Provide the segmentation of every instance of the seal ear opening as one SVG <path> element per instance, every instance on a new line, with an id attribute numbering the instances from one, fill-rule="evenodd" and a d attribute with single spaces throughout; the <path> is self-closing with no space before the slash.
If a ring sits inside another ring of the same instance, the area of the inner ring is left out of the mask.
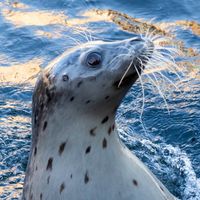
<path id="1" fill-rule="evenodd" d="M 62 80 L 65 82 L 69 80 L 69 76 L 67 74 L 63 74 L 62 76 Z"/>

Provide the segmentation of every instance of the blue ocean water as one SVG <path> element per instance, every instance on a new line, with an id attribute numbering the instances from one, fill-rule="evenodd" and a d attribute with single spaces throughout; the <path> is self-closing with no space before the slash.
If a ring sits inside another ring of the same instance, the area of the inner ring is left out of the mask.
<path id="1" fill-rule="evenodd" d="M 19 199 L 21 193 L 26 165 L 31 141 L 31 98 L 34 85 L 25 80 L 23 74 L 31 73 L 35 66 L 39 65 L 43 68 L 54 58 L 73 45 L 75 41 L 71 38 L 81 39 L 80 35 L 75 35 L 72 28 L 68 25 L 68 21 L 80 20 L 79 25 L 84 17 L 83 13 L 95 8 L 116 10 L 127 14 L 133 17 L 163 23 L 172 23 L 178 20 L 188 20 L 200 23 L 200 0 L 187 0 L 179 1 L 175 0 L 163 1 L 159 0 L 151 1 L 128 0 L 125 2 L 121 0 L 100 1 L 96 0 L 43 0 L 37 1 L 25 0 L 17 1 L 8 0 L 0 2 L 0 67 L 5 70 L 0 71 L 0 193 L 0 199 Z M 121 139 L 153 172 L 166 186 L 174 195 L 183 200 L 200 200 L 200 85 L 199 75 L 195 77 L 191 75 L 183 76 L 181 80 L 172 74 L 166 74 L 179 89 L 166 82 L 164 89 L 169 112 L 162 97 L 156 89 L 151 86 L 148 77 L 144 77 L 145 91 L 144 109 L 142 112 L 143 102 L 142 88 L 139 81 L 133 86 L 118 110 L 117 121 Z M 98 38 L 113 40 L 130 37 L 131 33 L 124 31 L 112 23 L 99 20 L 94 18 L 87 24 Z M 186 46 L 200 50 L 200 36 L 187 29 L 177 29 L 177 38 L 184 42 Z M 200 65 L 194 65 L 198 69 Z M 189 57 L 185 60 L 190 62 Z"/>

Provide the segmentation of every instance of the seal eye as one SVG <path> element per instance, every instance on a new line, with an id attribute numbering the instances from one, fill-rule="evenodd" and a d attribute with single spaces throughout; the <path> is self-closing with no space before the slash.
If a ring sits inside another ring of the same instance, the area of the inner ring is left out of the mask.
<path id="1" fill-rule="evenodd" d="M 91 67 L 95 67 L 101 63 L 102 58 L 100 54 L 95 52 L 92 53 L 91 53 L 87 56 L 87 60 L 86 61 L 87 65 Z"/>

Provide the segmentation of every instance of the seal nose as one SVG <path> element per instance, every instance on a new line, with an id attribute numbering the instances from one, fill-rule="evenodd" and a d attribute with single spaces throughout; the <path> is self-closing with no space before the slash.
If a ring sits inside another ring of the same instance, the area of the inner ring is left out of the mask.
<path id="1" fill-rule="evenodd" d="M 140 37 L 134 37 L 136 38 L 131 38 L 129 41 L 130 45 L 132 45 L 136 43 L 137 42 L 145 41 Z"/>

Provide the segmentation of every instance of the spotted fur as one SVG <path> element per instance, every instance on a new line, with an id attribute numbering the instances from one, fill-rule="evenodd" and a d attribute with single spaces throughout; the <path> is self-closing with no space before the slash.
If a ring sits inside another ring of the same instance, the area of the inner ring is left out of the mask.
<path id="1" fill-rule="evenodd" d="M 46 168 L 46 170 L 52 170 L 53 160 L 53 158 L 51 156 L 48 160 Z"/>
<path id="2" fill-rule="evenodd" d="M 88 171 L 87 170 L 84 177 L 84 181 L 86 185 L 89 181 Z"/>
<path id="3" fill-rule="evenodd" d="M 111 42 L 93 41 L 74 48 L 66 52 L 50 64 L 41 74 L 38 80 L 33 94 L 32 123 L 32 140 L 31 151 L 27 168 L 22 200 L 41 199 L 53 200 L 58 199 L 83 200 L 87 199 L 104 200 L 145 200 L 149 199 L 158 200 L 174 200 L 173 196 L 166 189 L 152 174 L 127 148 L 122 146 L 119 140 L 117 131 L 115 127 L 115 117 L 116 111 L 123 98 L 138 77 L 135 66 L 140 69 L 141 65 L 136 61 L 136 55 L 141 54 L 146 51 L 149 47 L 148 43 L 144 41 L 133 38 L 127 40 Z M 92 62 L 88 62 L 88 57 L 93 53 L 100 58 L 100 63 L 96 66 L 91 66 L 95 58 L 92 58 Z M 120 80 L 132 60 L 135 61 L 119 87 Z M 115 62 L 109 62 L 114 58 L 120 58 Z M 123 59 L 119 55 L 123 54 Z M 134 179 L 130 180 L 132 176 Z"/>

